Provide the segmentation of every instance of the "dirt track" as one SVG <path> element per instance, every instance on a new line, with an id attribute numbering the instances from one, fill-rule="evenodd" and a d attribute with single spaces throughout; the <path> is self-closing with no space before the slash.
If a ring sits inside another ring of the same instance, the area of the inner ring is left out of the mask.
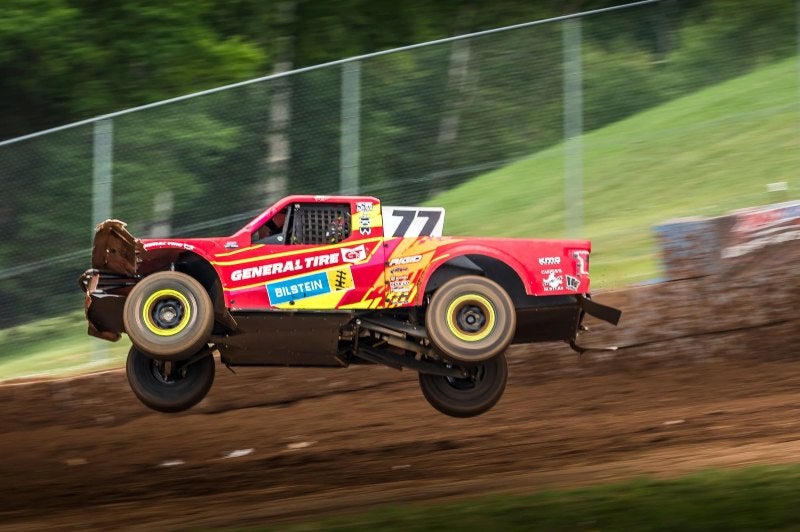
<path id="1" fill-rule="evenodd" d="M 414 374 L 377 367 L 357 367 L 343 370 L 247 369 L 234 376 L 221 366 L 209 397 L 192 411 L 177 415 L 156 414 L 137 404 L 121 371 L 67 380 L 0 386 L 3 420 L 0 429 L 0 529 L 53 528 L 151 528 L 167 529 L 262 524 L 359 511 L 377 504 L 459 498 L 491 492 L 526 492 L 554 486 L 574 486 L 644 475 L 670 476 L 705 468 L 793 462 L 800 453 L 800 361 L 793 357 L 797 322 L 670 341 L 624 350 L 614 355 L 576 357 L 564 344 L 511 348 L 509 388 L 500 403 L 486 415 L 464 421 L 437 414 L 422 398 Z M 747 355 L 721 356 L 724 346 L 747 346 Z"/>

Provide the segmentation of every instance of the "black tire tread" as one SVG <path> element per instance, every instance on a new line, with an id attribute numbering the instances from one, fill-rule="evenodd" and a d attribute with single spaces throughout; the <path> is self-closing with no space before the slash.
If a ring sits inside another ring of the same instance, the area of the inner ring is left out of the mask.
<path id="1" fill-rule="evenodd" d="M 215 375 L 215 359 L 207 347 L 202 348 L 209 353 L 191 364 L 188 368 L 186 377 L 169 384 L 157 379 L 153 373 L 152 366 L 155 360 L 132 345 L 126 363 L 126 373 L 129 384 L 136 397 L 146 406 L 159 412 L 172 413 L 186 410 L 196 405 L 207 395 L 213 383 Z"/>

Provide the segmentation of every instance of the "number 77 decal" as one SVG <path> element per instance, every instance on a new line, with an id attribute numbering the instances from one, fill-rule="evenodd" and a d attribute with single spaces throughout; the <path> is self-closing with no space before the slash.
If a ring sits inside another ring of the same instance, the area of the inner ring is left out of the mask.
<path id="1" fill-rule="evenodd" d="M 444 208 L 424 208 L 404 207 L 382 206 L 384 229 L 384 236 L 390 237 L 441 236 L 443 232 L 444 216 Z"/>

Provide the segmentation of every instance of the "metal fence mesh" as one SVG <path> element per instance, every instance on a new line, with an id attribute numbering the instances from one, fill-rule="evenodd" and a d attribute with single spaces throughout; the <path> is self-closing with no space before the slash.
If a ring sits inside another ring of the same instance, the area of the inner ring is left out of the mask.
<path id="1" fill-rule="evenodd" d="M 704 202 L 701 196 L 717 175 L 744 159 L 762 158 L 764 172 L 749 189 L 729 190 L 730 205 L 742 202 L 765 203 L 764 181 L 788 181 L 790 191 L 797 188 L 796 172 L 771 166 L 771 149 L 797 150 L 800 129 L 770 134 L 746 153 L 723 153 L 697 161 L 697 184 L 686 191 L 683 205 L 659 204 L 668 181 L 630 190 L 614 176 L 622 170 L 645 173 L 672 162 L 675 147 L 726 125 L 728 133 L 762 128 L 775 113 L 798 114 L 797 89 L 789 99 L 742 99 L 735 113 L 705 117 L 703 109 L 665 121 L 655 116 L 647 132 L 594 135 L 594 131 L 629 117 L 658 105 L 796 55 L 797 41 L 793 3 L 776 1 L 776 17 L 786 11 L 786 32 L 763 32 L 757 23 L 762 13 L 747 13 L 753 20 L 746 33 L 703 35 L 675 35 L 669 1 L 443 42 L 298 72 L 104 119 L 111 125 L 109 155 L 97 151 L 97 127 L 91 123 L 26 140 L 0 144 L 0 227 L 5 238 L 0 247 L 0 329 L 81 309 L 82 299 L 74 279 L 88 264 L 92 230 L 99 212 L 127 221 L 132 232 L 140 236 L 206 236 L 230 234 L 277 198 L 288 193 L 326 194 L 351 191 L 379 196 L 387 203 L 420 203 L 488 172 L 531 160 L 556 180 L 540 175 L 519 175 L 517 180 L 542 180 L 536 194 L 552 199 L 550 210 L 526 212 L 532 198 L 520 196 L 511 185 L 505 193 L 508 208 L 546 221 L 551 230 L 532 236 L 564 236 L 577 217 L 577 230 L 590 221 L 603 230 L 593 237 L 601 265 L 604 249 L 622 240 L 650 242 L 650 226 L 628 226 L 632 211 L 661 210 L 672 215 L 715 214 L 729 206 Z M 568 48 L 578 49 L 579 93 L 571 93 L 564 81 L 572 67 Z M 519 237 L 516 226 L 477 225 L 472 233 Z M 592 198 L 615 188 L 619 203 L 599 204 Z M 571 115 L 580 118 L 578 143 L 567 131 Z M 714 62 L 691 64 L 696 53 L 713 51 Z M 570 211 L 569 194 L 582 198 L 580 209 Z M 478 204 L 485 191 L 476 186 L 470 193 Z M 108 164 L 108 175 L 102 175 L 103 156 Z M 564 154 L 576 149 L 577 162 Z"/>

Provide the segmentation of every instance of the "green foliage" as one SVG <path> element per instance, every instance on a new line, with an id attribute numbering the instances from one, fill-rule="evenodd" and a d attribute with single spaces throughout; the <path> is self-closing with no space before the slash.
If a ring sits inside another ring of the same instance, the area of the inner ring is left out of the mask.
<path id="1" fill-rule="evenodd" d="M 56 125 L 62 122 L 99 114 L 252 77 L 259 73 L 265 62 L 266 52 L 238 35 L 221 35 L 205 24 L 204 19 L 217 2 L 185 0 L 160 4 L 141 0 L 130 0 L 123 2 L 96 2 L 88 0 L 8 0 L 0 9 L 0 75 L 3 106 L 0 111 L 22 119 L 37 127 Z M 4 137 L 25 132 L 25 121 L 0 120 L 0 135 Z"/>

